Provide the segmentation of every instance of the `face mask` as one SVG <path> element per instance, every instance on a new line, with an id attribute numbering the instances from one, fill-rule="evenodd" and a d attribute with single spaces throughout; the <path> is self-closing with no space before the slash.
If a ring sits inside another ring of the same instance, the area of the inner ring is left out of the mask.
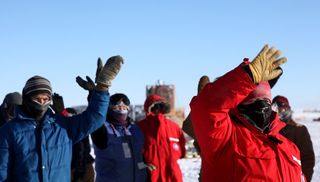
<path id="1" fill-rule="evenodd" d="M 50 105 L 51 101 L 45 102 L 47 103 L 42 104 L 34 100 L 30 100 L 28 99 L 25 104 L 26 109 L 28 110 L 29 114 L 37 120 L 38 120 L 42 119 L 44 115 L 48 109 Z"/>
<path id="2" fill-rule="evenodd" d="M 165 115 L 161 113 L 156 113 L 150 112 L 152 113 L 148 113 L 146 117 L 146 118 L 148 121 L 157 123 L 161 122 L 163 117 L 165 117 Z"/>
<path id="3" fill-rule="evenodd" d="M 268 101 L 264 100 L 257 100 L 251 104 L 245 105 L 241 105 L 239 109 L 242 113 L 249 117 L 256 125 L 259 129 L 264 130 L 270 125 L 270 120 L 272 112 L 271 104 Z"/>
<path id="4" fill-rule="evenodd" d="M 126 126 L 127 124 L 128 110 L 110 110 L 111 119 L 110 123 L 111 122 L 118 125 Z"/>
<path id="5" fill-rule="evenodd" d="M 51 103 L 50 101 L 46 102 L 47 103 L 42 104 L 34 100 L 33 99 L 30 103 L 30 105 L 34 111 L 39 112 L 46 112 L 48 109 Z"/>

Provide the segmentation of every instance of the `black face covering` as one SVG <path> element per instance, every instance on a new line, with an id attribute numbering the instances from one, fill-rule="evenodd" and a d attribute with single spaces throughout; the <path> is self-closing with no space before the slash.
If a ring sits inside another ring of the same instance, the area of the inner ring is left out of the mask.
<path id="1" fill-rule="evenodd" d="M 43 104 L 43 105 L 32 100 L 28 98 L 27 98 L 23 100 L 23 106 L 25 110 L 26 110 L 28 115 L 34 118 L 38 121 L 40 121 L 43 117 L 48 109 L 50 105 L 50 102 Z"/>
<path id="2" fill-rule="evenodd" d="M 239 106 L 239 110 L 244 114 L 250 118 L 256 125 L 257 127 L 263 131 L 270 125 L 270 120 L 272 112 L 271 104 L 268 101 L 264 100 L 258 100 L 252 103 L 253 104 L 243 105 Z"/>

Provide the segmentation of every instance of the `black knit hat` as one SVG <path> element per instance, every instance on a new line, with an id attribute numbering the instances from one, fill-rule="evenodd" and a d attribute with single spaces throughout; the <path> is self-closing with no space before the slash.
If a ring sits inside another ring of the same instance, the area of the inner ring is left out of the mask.
<path id="1" fill-rule="evenodd" d="M 117 94 L 113 94 L 110 98 L 110 106 L 113 106 L 119 104 L 120 100 L 121 101 L 126 105 L 128 106 L 130 105 L 130 101 L 128 97 L 124 94 L 120 93 L 115 93 Z"/>
<path id="2" fill-rule="evenodd" d="M 22 92 L 24 96 L 27 95 L 32 95 L 38 93 L 45 92 L 51 95 L 52 95 L 52 90 L 51 85 L 48 79 L 45 78 L 40 76 L 34 76 L 27 80 L 27 81 L 23 89 L 23 92 Z"/>

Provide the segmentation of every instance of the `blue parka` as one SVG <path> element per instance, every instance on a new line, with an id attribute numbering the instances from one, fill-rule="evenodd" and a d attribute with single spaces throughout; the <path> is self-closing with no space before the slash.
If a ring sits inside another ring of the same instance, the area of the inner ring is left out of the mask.
<path id="1" fill-rule="evenodd" d="M 147 177 L 147 171 L 145 163 L 143 161 L 143 155 L 144 137 L 142 132 L 139 127 L 134 124 L 130 123 L 128 127 L 126 128 L 119 126 L 115 126 L 109 122 L 105 122 L 107 143 L 107 147 L 104 149 L 99 149 L 94 143 L 94 150 L 96 157 L 95 163 L 96 177 L 96 182 L 145 182 Z"/>
<path id="2" fill-rule="evenodd" d="M 22 111 L 18 109 L 17 117 L 6 124 L 0 130 L 0 181 L 31 182 L 69 182 L 70 178 L 72 151 L 72 145 L 87 136 L 98 128 L 101 127 L 106 119 L 106 113 L 109 102 L 109 93 L 94 91 L 90 102 L 86 111 L 81 114 L 70 117 L 66 117 L 59 115 L 55 115 L 50 109 L 46 112 L 42 126 L 37 126 L 36 121 L 32 118 L 27 117 Z"/>

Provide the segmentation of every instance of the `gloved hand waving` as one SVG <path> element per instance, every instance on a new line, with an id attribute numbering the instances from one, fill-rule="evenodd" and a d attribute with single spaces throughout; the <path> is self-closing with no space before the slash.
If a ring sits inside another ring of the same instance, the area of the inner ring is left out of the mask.
<path id="1" fill-rule="evenodd" d="M 120 70 L 123 63 L 123 58 L 120 56 L 113 56 L 108 59 L 104 66 L 101 70 L 99 74 L 96 79 L 97 86 L 98 88 L 105 87 L 107 88 L 111 86 L 111 82 L 117 75 Z"/>
<path id="2" fill-rule="evenodd" d="M 77 82 L 79 86 L 86 90 L 91 91 L 95 88 L 95 84 L 89 76 L 86 76 L 86 80 L 83 79 L 79 76 L 76 77 L 76 82 Z"/>
<path id="3" fill-rule="evenodd" d="M 96 89 L 100 90 L 104 90 L 108 89 L 111 85 L 111 82 L 116 76 L 120 70 L 123 63 L 123 58 L 120 56 L 114 56 L 109 58 L 104 66 L 102 66 L 102 62 L 101 58 L 98 58 L 97 63 L 96 76 L 95 78 L 96 86 L 92 79 L 88 76 L 86 76 L 86 80 L 83 79 L 79 76 L 76 77 L 76 81 L 80 87 L 81 86 L 84 89 L 89 91 L 89 92 L 96 88 Z"/>
<path id="4" fill-rule="evenodd" d="M 95 88 L 95 84 L 92 79 L 88 76 L 86 76 L 86 80 L 83 79 L 79 76 L 76 77 L 76 82 L 77 82 L 79 86 L 86 90 L 91 91 Z M 97 65 L 96 74 L 95 80 L 97 80 L 97 78 L 100 73 L 102 69 L 102 61 L 100 57 L 99 57 L 97 61 Z"/>
<path id="5" fill-rule="evenodd" d="M 62 113 L 65 108 L 64 104 L 63 97 L 56 93 L 54 93 L 52 97 L 52 108 L 55 112 L 59 114 Z"/>
<path id="6" fill-rule="evenodd" d="M 249 65 L 250 70 L 253 76 L 254 83 L 259 83 L 262 81 L 267 81 L 272 79 L 278 76 L 282 73 L 282 71 L 279 66 L 284 63 L 287 62 L 287 58 L 284 57 L 280 58 L 281 52 L 275 48 L 273 47 L 269 48 L 269 46 L 265 45 L 258 55 L 256 57 Z"/>
<path id="7" fill-rule="evenodd" d="M 199 79 L 198 86 L 198 95 L 200 92 L 210 81 L 209 77 L 205 75 L 204 75 Z"/>

